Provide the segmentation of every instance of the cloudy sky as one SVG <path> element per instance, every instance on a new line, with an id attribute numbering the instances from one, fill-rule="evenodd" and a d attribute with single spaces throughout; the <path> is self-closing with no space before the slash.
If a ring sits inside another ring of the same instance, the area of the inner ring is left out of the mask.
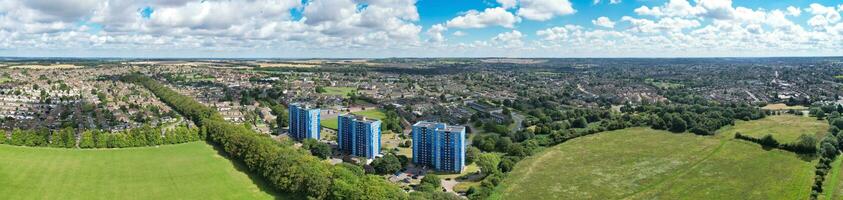
<path id="1" fill-rule="evenodd" d="M 0 56 L 57 57 L 263 57 L 289 58 L 316 57 L 690 57 L 729 56 L 816 56 L 843 55 L 843 0 L 650 0 L 0 0 Z"/>

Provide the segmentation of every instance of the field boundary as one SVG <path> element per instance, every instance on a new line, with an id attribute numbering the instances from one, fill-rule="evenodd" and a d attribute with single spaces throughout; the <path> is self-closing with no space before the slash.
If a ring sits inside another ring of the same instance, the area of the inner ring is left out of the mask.
<path id="1" fill-rule="evenodd" d="M 839 182 L 838 178 L 840 173 L 841 167 L 841 163 L 843 163 L 843 158 L 842 158 L 838 156 L 833 163 L 833 167 L 832 168 L 831 173 L 825 181 L 832 181 L 828 183 L 828 188 L 826 188 L 823 192 L 824 199 L 830 200 L 834 200 L 834 195 L 839 184 Z"/>

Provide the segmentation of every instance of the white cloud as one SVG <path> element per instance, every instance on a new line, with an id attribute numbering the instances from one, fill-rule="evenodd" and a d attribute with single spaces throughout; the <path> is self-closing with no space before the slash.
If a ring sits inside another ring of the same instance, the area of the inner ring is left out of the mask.
<path id="1" fill-rule="evenodd" d="M 537 31 L 536 34 L 546 40 L 552 41 L 557 40 L 564 40 L 569 38 L 573 32 L 579 32 L 584 28 L 579 26 L 573 25 L 564 25 L 566 26 L 554 27 Z"/>
<path id="2" fill-rule="evenodd" d="M 576 12 L 569 1 L 531 0 L 496 0 L 500 7 L 458 13 L 458 17 L 422 29 L 415 0 L 312 0 L 304 2 L 297 0 L 237 0 L 215 1 L 179 0 L 147 1 L 125 0 L 32 0 L 0 0 L 0 54 L 7 56 L 41 56 L 43 52 L 60 52 L 67 57 L 82 52 L 98 52 L 102 55 L 144 56 L 143 52 L 155 55 L 201 56 L 205 55 L 282 57 L 291 56 L 365 57 L 370 56 L 560 56 L 675 56 L 722 55 L 731 56 L 760 55 L 839 55 L 843 46 L 843 5 L 812 4 L 802 8 L 791 6 L 780 9 L 735 7 L 730 0 L 674 0 L 655 6 L 641 6 L 633 10 L 637 15 L 623 17 L 614 21 L 604 16 L 593 16 L 592 27 L 561 25 L 535 31 L 536 39 L 526 37 L 522 30 L 516 29 L 522 18 L 541 21 Z M 486 28 L 495 26 L 512 28 L 486 40 L 461 43 L 447 38 L 464 36 L 463 28 Z M 138 11 L 148 6 L 154 10 L 147 20 Z M 301 11 L 301 18 L 291 15 L 292 10 Z M 208 52 L 224 52 L 216 55 Z"/>
<path id="3" fill-rule="evenodd" d="M 517 0 L 496 0 L 501 6 L 502 7 L 505 9 L 513 8 L 513 7 L 517 6 Z"/>
<path id="4" fill-rule="evenodd" d="M 609 0 L 609 4 L 618 4 L 622 2 L 622 0 Z M 594 0 L 593 3 L 595 5 L 600 3 L 602 1 L 600 0 Z"/>
<path id="5" fill-rule="evenodd" d="M 634 10 L 638 15 L 646 15 L 658 17 L 678 17 L 687 18 L 706 17 L 716 19 L 728 19 L 733 18 L 735 9 L 731 6 L 733 1 L 729 0 L 698 0 L 696 4 L 692 6 L 687 0 L 671 0 L 662 6 L 652 7 L 642 6 Z"/>
<path id="6" fill-rule="evenodd" d="M 524 17 L 524 18 L 537 21 L 545 21 L 551 19 L 556 16 L 560 16 L 572 14 L 576 12 L 571 3 L 567 0 L 521 0 L 521 5 L 517 12 L 518 16 Z"/>
<path id="7" fill-rule="evenodd" d="M 594 25 L 608 28 L 614 28 L 615 24 L 615 22 L 611 21 L 608 17 L 602 16 L 600 18 L 599 16 L 596 20 L 592 20 L 592 22 Z"/>
<path id="8" fill-rule="evenodd" d="M 677 32 L 685 29 L 697 27 L 701 25 L 699 21 L 680 18 L 679 17 L 671 18 L 662 18 L 657 21 L 653 21 L 646 19 L 639 19 L 627 16 L 623 16 L 621 21 L 628 21 L 631 25 L 630 29 L 634 31 L 645 33 L 657 33 L 665 31 Z"/>
<path id="9" fill-rule="evenodd" d="M 787 12 L 786 14 L 792 16 L 798 17 L 801 13 L 801 9 L 797 8 L 799 7 L 790 6 L 786 8 Z"/>
<path id="10" fill-rule="evenodd" d="M 701 7 L 691 6 L 689 2 L 685 0 L 671 0 L 663 6 L 653 7 L 651 8 L 646 6 L 642 6 L 634 10 L 635 13 L 639 15 L 647 15 L 659 17 L 694 17 L 704 12 L 705 12 Z"/>
<path id="11" fill-rule="evenodd" d="M 430 39 L 434 42 L 441 42 L 445 41 L 443 34 L 447 29 L 448 28 L 441 24 L 434 24 L 429 30 L 428 28 L 427 34 L 432 38 Z"/>
<path id="12" fill-rule="evenodd" d="M 715 19 L 731 19 L 734 15 L 735 10 L 732 6 L 732 0 L 698 0 L 697 6 L 702 8 L 706 11 L 702 15 Z"/>
<path id="13" fill-rule="evenodd" d="M 481 12 L 474 10 L 470 10 L 460 16 L 458 16 L 446 22 L 447 27 L 464 28 L 484 28 L 490 26 L 500 26 L 508 28 L 513 28 L 516 23 L 520 22 L 520 19 L 504 9 L 500 7 L 488 8 Z"/>
<path id="14" fill-rule="evenodd" d="M 805 10 L 814 15 L 806 22 L 811 26 L 816 29 L 823 30 L 834 24 L 841 20 L 841 16 L 840 13 L 843 9 L 838 9 L 833 6 L 827 7 L 817 3 L 813 3 Z"/>
<path id="15" fill-rule="evenodd" d="M 363 1 L 341 0 L 313 0 L 304 5 L 298 0 L 244 0 L 210 1 L 177 0 L 157 1 L 109 0 L 59 1 L 32 1 L 0 0 L 0 32 L 15 32 L 14 37 L 0 39 L 0 47 L 60 49 L 90 45 L 102 49 L 157 49 L 195 51 L 228 51 L 237 52 L 242 49 L 271 48 L 290 48 L 295 45 L 313 50 L 335 47 L 342 49 L 366 48 L 373 51 L 383 49 L 418 47 L 421 28 L 415 23 L 420 19 L 415 5 L 417 0 L 369 0 Z M 153 10 L 148 19 L 141 16 L 138 11 L 147 7 Z M 302 19 L 293 19 L 290 10 L 302 10 Z"/>
<path id="16" fill-rule="evenodd" d="M 524 35 L 520 32 L 516 30 L 511 30 L 513 31 L 501 33 L 497 35 L 491 39 L 492 43 L 496 44 L 500 47 L 505 48 L 510 48 L 519 47 L 523 46 L 524 42 L 523 44 L 522 38 Z"/>

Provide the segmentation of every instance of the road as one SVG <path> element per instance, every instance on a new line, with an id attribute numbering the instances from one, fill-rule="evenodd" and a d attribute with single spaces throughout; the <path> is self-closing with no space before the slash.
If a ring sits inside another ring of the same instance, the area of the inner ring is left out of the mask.
<path id="1" fill-rule="evenodd" d="M 512 127 L 512 131 L 514 132 L 521 131 L 523 128 L 523 122 L 525 118 L 526 117 L 522 115 L 515 112 L 512 112 L 511 115 L 513 120 L 514 126 Z"/>

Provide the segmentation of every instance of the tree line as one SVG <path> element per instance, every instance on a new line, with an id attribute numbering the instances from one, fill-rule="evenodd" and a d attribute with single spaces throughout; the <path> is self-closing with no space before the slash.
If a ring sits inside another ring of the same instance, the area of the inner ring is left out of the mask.
<path id="1" fill-rule="evenodd" d="M 832 166 L 831 164 L 839 154 L 840 149 L 843 149 L 843 133 L 839 130 L 843 129 L 843 117 L 838 116 L 833 118 L 826 118 L 830 125 L 829 131 L 830 133 L 823 138 L 819 145 L 817 154 L 820 158 L 818 163 L 816 164 L 815 171 L 814 181 L 810 198 L 814 200 L 818 198 L 819 194 L 824 191 L 823 184 L 827 174 L 831 173 Z M 829 180 L 833 182 L 838 180 Z"/>
<path id="2" fill-rule="evenodd" d="M 756 138 L 751 136 L 741 134 L 740 132 L 735 134 L 735 138 L 756 143 L 768 148 L 776 148 L 784 150 L 793 152 L 799 154 L 814 155 L 817 151 L 817 139 L 813 135 L 803 134 L 796 141 L 792 143 L 782 143 L 775 139 L 772 135 L 768 134 L 760 138 Z"/>
<path id="3" fill-rule="evenodd" d="M 51 132 L 47 129 L 27 130 L 16 129 L 10 132 L 0 130 L 0 144 L 5 144 L 21 146 L 44 147 L 69 148 L 77 148 L 78 141 L 78 148 L 120 148 L 133 147 L 154 146 L 168 144 L 175 144 L 201 140 L 202 138 L 197 128 L 189 128 L 185 126 L 178 126 L 170 129 L 166 129 L 159 127 L 143 126 L 138 128 L 115 132 L 109 132 L 98 130 L 84 130 L 77 136 L 77 130 L 71 127 L 62 128 Z"/>
<path id="4" fill-rule="evenodd" d="M 123 79 L 147 87 L 163 101 L 179 112 L 201 125 L 201 131 L 208 139 L 212 143 L 222 148 L 225 153 L 244 164 L 253 173 L 259 175 L 269 182 L 272 187 L 280 191 L 302 195 L 314 199 L 409 199 L 410 197 L 401 189 L 378 176 L 366 174 L 362 167 L 356 165 L 346 164 L 331 165 L 310 154 L 307 150 L 296 148 L 290 144 L 279 143 L 266 135 L 257 133 L 243 126 L 224 121 L 215 110 L 205 106 L 191 98 L 181 95 L 152 79 L 138 74 Z"/>
<path id="5" fill-rule="evenodd" d="M 694 104 L 664 103 L 646 104 L 637 106 L 625 105 L 620 110 L 625 113 L 645 115 L 648 119 L 647 124 L 654 129 L 667 130 L 673 132 L 683 132 L 687 131 L 699 135 L 713 135 L 715 131 L 726 125 L 734 125 L 734 120 L 754 120 L 763 118 L 767 116 L 767 112 L 748 104 L 721 104 L 713 102 L 701 101 Z"/>

